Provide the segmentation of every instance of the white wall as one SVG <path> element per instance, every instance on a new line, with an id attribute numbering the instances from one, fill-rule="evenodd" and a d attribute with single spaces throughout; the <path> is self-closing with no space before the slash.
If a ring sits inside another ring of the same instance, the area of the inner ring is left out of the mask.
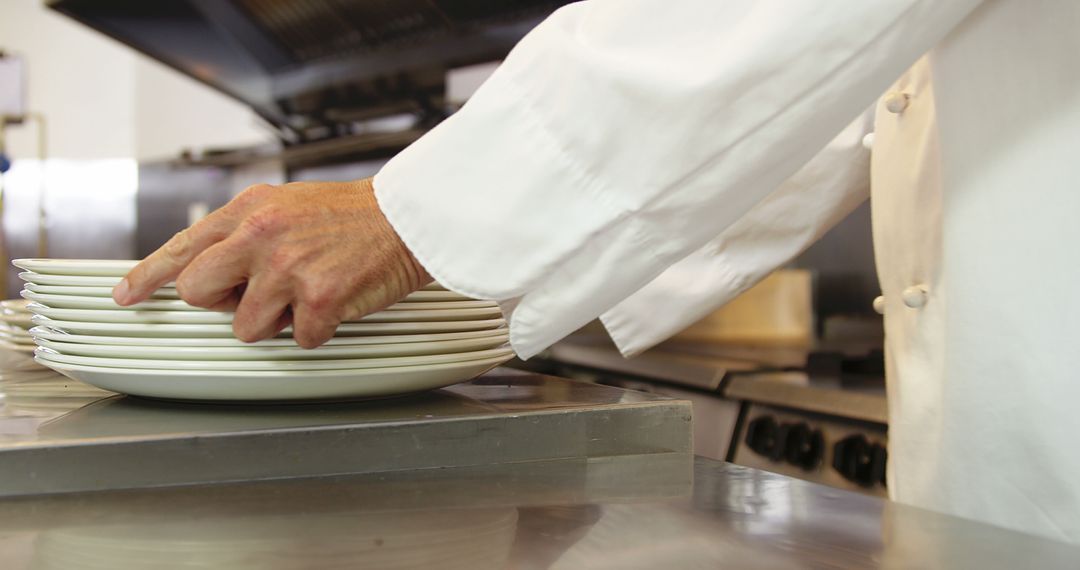
<path id="1" fill-rule="evenodd" d="M 12 170 L 0 180 L 3 190 L 3 234 L 0 247 L 9 258 L 38 256 L 38 208 L 42 188 L 47 192 L 43 204 L 48 222 L 49 257 L 131 258 L 135 251 L 137 161 L 173 158 L 182 150 L 258 144 L 272 139 L 248 108 L 62 15 L 45 8 L 42 0 L 0 0 L 0 50 L 23 57 L 28 78 L 27 109 L 45 115 L 48 127 L 48 163 L 42 166 L 37 160 L 37 132 L 31 125 L 11 127 L 7 132 L 8 154 L 15 160 Z M 8 297 L 21 288 L 15 273 L 0 259 L 0 293 L 6 281 Z"/>
<path id="2" fill-rule="evenodd" d="M 185 148 L 198 149 L 246 146 L 270 141 L 272 137 L 269 130 L 248 107 L 178 72 L 139 54 L 135 62 L 135 137 L 137 157 L 141 159 L 157 159 L 173 157 Z"/>
<path id="3" fill-rule="evenodd" d="M 44 113 L 49 125 L 49 153 L 51 157 L 77 159 L 110 158 L 162 159 L 174 156 L 185 148 L 237 146 L 270 141 L 269 132 L 261 127 L 256 116 L 246 107 L 66 17 L 45 8 L 41 0 L 0 0 L 0 49 L 23 56 L 28 72 L 28 109 Z M 31 128 L 20 127 L 9 130 L 9 155 L 28 159 L 36 154 L 35 134 Z"/>
<path id="4" fill-rule="evenodd" d="M 47 115 L 50 154 L 55 157 L 84 159 L 134 157 L 136 149 L 134 128 L 135 106 L 135 56 L 131 51 L 65 18 L 47 11 L 38 0 L 0 0 L 0 50 L 23 56 L 28 77 L 27 108 Z M 36 158 L 36 130 L 25 126 L 8 130 L 8 152 L 14 158 Z"/>

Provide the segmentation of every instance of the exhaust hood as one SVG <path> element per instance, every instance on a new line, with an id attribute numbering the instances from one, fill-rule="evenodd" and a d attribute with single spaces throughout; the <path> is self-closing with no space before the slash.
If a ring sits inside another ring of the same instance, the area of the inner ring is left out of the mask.
<path id="1" fill-rule="evenodd" d="M 503 58 L 518 40 L 553 10 L 570 2 L 550 0 L 46 0 L 49 6 L 246 104 L 280 131 L 283 142 L 295 144 L 347 136 L 353 122 L 411 112 L 429 127 L 445 116 L 444 83 L 447 70 Z"/>

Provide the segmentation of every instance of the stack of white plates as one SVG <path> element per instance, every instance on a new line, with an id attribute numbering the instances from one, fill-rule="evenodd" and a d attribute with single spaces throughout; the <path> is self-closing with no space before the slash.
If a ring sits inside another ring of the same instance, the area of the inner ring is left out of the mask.
<path id="1" fill-rule="evenodd" d="M 110 290 L 134 265 L 136 261 L 96 260 L 23 259 L 14 261 L 27 285 L 23 292 L 35 325 L 28 333 L 38 345 L 35 360 L 70 377 L 108 390 L 149 397 L 189 400 L 272 401 L 348 399 L 386 396 L 440 387 L 470 379 L 511 358 L 505 322 L 496 303 L 468 299 L 433 284 L 382 311 L 341 325 L 334 338 L 315 350 L 302 349 L 292 340 L 289 328 L 276 338 L 248 345 L 232 336 L 232 313 L 212 312 L 185 304 L 171 285 L 160 288 L 149 300 L 128 308 L 113 303 Z"/>
<path id="2" fill-rule="evenodd" d="M 28 301 L 21 299 L 0 300 L 0 347 L 7 350 L 29 354 L 33 353 L 35 346 L 33 339 L 27 331 L 33 326 L 31 320 L 32 314 L 27 308 Z"/>

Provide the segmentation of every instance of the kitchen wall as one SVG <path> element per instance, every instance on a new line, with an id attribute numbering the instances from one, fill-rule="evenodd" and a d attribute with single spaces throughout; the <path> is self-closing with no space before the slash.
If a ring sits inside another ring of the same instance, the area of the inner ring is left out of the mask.
<path id="1" fill-rule="evenodd" d="M 29 109 L 44 113 L 49 121 L 49 156 L 73 159 L 114 158 L 157 159 L 175 156 L 181 149 L 247 145 L 270 140 L 271 136 L 251 110 L 227 97 L 45 7 L 42 0 L 3 0 L 0 4 L 0 50 L 22 56 L 27 64 Z M 34 157 L 36 141 L 33 129 L 15 128 L 9 134 L 9 152 L 16 157 Z"/>
<path id="2" fill-rule="evenodd" d="M 0 50 L 23 58 L 27 72 L 27 109 L 44 115 L 47 127 L 48 161 L 44 166 L 38 160 L 38 131 L 32 123 L 7 129 L 7 152 L 16 162 L 3 181 L 4 248 L 9 259 L 37 255 L 37 207 L 40 190 L 45 187 L 51 257 L 132 257 L 135 253 L 136 198 L 139 161 L 160 161 L 178 155 L 182 150 L 251 145 L 269 141 L 273 138 L 248 108 L 44 6 L 43 0 L 1 0 L 0 5 Z M 13 270 L 7 272 L 8 297 L 20 287 Z"/>

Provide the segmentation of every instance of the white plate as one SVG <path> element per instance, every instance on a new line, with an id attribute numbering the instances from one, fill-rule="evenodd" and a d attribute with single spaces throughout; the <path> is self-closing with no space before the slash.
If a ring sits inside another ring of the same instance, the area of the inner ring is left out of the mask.
<path id="1" fill-rule="evenodd" d="M 505 334 L 471 339 L 360 345 L 324 346 L 311 350 L 293 346 L 268 347 L 264 346 L 213 347 L 169 346 L 165 347 L 88 344 L 55 341 L 39 338 L 37 344 L 62 354 L 105 358 L 218 361 L 222 360 L 319 360 L 357 358 L 378 358 L 458 353 L 496 348 L 506 344 L 508 340 Z"/>
<path id="2" fill-rule="evenodd" d="M 27 329 L 33 326 L 32 319 L 32 315 L 30 314 L 10 315 L 4 314 L 0 316 L 0 321 L 7 324 L 20 329 Z"/>
<path id="3" fill-rule="evenodd" d="M 47 307 L 38 303 L 32 303 L 27 306 L 32 313 L 56 320 L 83 322 L 113 323 L 170 324 L 227 324 L 233 322 L 234 313 L 206 311 L 119 310 L 64 309 Z M 430 310 L 404 310 L 382 311 L 365 316 L 356 322 L 375 323 L 447 321 L 473 320 L 499 317 L 503 314 L 497 306 L 483 308 Z"/>
<path id="4" fill-rule="evenodd" d="M 40 294 L 61 295 L 67 295 L 85 297 L 112 298 L 113 287 L 97 286 L 76 286 L 54 285 L 41 285 L 26 281 L 22 290 Z M 164 288 L 156 291 L 151 295 L 151 299 L 168 300 L 174 300 L 179 299 L 179 295 L 174 288 Z"/>
<path id="5" fill-rule="evenodd" d="M 38 359 L 42 361 L 81 365 L 146 370 L 182 370 L 219 371 L 240 370 L 263 371 L 294 370 L 330 370 L 384 368 L 425 365 L 486 359 L 501 356 L 508 356 L 511 352 L 509 347 L 457 353 L 376 358 L 364 358 L 289 360 L 218 360 L 214 361 L 194 360 L 171 360 L 112 358 L 81 356 L 56 353 L 44 348 L 35 352 Z"/>
<path id="6" fill-rule="evenodd" d="M 192 306 L 181 300 L 150 300 L 129 306 L 119 306 L 109 297 L 104 297 L 46 294 L 25 290 L 20 293 L 24 298 L 50 308 L 71 309 L 177 311 L 206 311 L 206 309 Z M 495 303 L 487 301 L 467 300 L 436 302 L 411 302 L 407 301 L 398 303 L 384 309 L 390 311 L 413 310 L 449 310 L 472 309 L 489 309 L 498 308 Z"/>
<path id="7" fill-rule="evenodd" d="M 42 316 L 35 315 L 32 319 L 34 324 L 73 334 L 122 336 L 133 337 L 181 337 L 234 338 L 231 324 L 147 324 L 125 323 L 81 322 L 48 319 Z M 348 323 L 338 326 L 335 336 L 398 335 L 428 333 L 487 330 L 501 328 L 507 326 L 505 320 L 500 318 L 482 320 L 385 323 Z M 281 336 L 290 336 L 291 328 L 284 330 Z"/>
<path id="8" fill-rule="evenodd" d="M 24 290 L 39 294 L 103 298 L 112 298 L 113 287 L 99 286 L 77 286 L 55 285 L 43 285 L 27 282 L 24 286 Z M 179 295 L 175 288 L 161 288 L 152 293 L 150 298 L 156 300 L 179 300 Z"/>
<path id="9" fill-rule="evenodd" d="M 83 335 L 57 332 L 41 326 L 31 329 L 32 336 L 39 339 L 67 343 L 119 346 L 176 347 L 221 347 L 254 350 L 265 348 L 300 348 L 292 338 L 280 338 L 268 339 L 254 343 L 246 343 L 234 338 L 190 338 L 111 336 Z M 323 346 L 360 346 L 386 344 L 421 343 L 479 339 L 500 339 L 504 342 L 508 340 L 508 330 L 504 328 L 495 329 L 421 334 L 403 334 L 356 336 L 338 336 L 327 341 Z"/>
<path id="10" fill-rule="evenodd" d="M 42 274 L 89 276 L 108 276 L 123 277 L 139 262 L 136 260 L 107 260 L 85 259 L 41 259 L 25 258 L 13 260 L 13 265 L 22 269 Z"/>
<path id="11" fill-rule="evenodd" d="M 22 328 L 8 325 L 5 323 L 0 323 L 0 337 L 12 337 L 18 339 L 30 339 L 30 335 L 27 330 Z"/>
<path id="12" fill-rule="evenodd" d="M 113 286 L 137 264 L 138 260 L 94 260 L 72 259 L 16 259 L 12 264 L 26 271 L 19 274 L 20 278 L 33 283 L 53 285 L 98 286 Z M 445 287 L 434 281 L 420 288 L 425 291 L 446 291 Z"/>
<path id="13" fill-rule="evenodd" d="M 8 299 L 6 300 L 0 300 L 0 310 L 5 314 L 25 314 L 28 312 L 27 308 L 28 301 L 21 299 Z"/>
<path id="14" fill-rule="evenodd" d="M 80 322 L 111 323 L 175 324 L 226 324 L 233 322 L 233 313 L 202 311 L 172 311 L 150 310 L 101 310 L 52 308 L 37 303 L 33 303 L 28 306 L 35 315 L 40 315 L 56 320 L 66 320 Z"/>
<path id="15" fill-rule="evenodd" d="M 152 398 L 211 401 L 267 401 L 324 400 L 381 397 L 443 387 L 473 378 L 508 360 L 508 355 L 486 360 L 378 369 L 319 371 L 231 371 L 211 373 L 203 371 L 138 370 L 52 363 L 45 363 L 51 368 L 69 377 L 107 390 Z"/>
<path id="16" fill-rule="evenodd" d="M 120 277 L 87 276 L 77 275 L 60 275 L 42 274 L 34 272 L 20 272 L 19 277 L 25 281 L 31 283 L 43 285 L 77 286 L 107 287 L 112 288 L 120 282 Z M 170 283 L 165 286 L 161 289 L 175 290 L 174 284 Z"/>
<path id="17" fill-rule="evenodd" d="M 179 299 L 152 299 L 130 306 L 121 306 L 116 304 L 111 297 L 98 296 L 59 295 L 33 292 L 27 289 L 20 293 L 26 299 L 50 308 L 68 309 L 121 310 L 181 311 L 205 311 L 205 309 L 194 307 Z"/>
<path id="18" fill-rule="evenodd" d="M 40 294 L 77 296 L 82 297 L 112 298 L 113 287 L 99 286 L 40 285 L 29 281 L 25 285 L 25 290 Z M 402 301 L 407 303 L 432 302 L 475 301 L 469 298 L 450 291 L 440 290 L 420 290 L 409 295 Z M 179 295 L 175 288 L 160 288 L 149 297 L 154 300 L 179 300 Z"/>
<path id="19" fill-rule="evenodd" d="M 1 333 L 0 334 L 0 340 L 16 345 L 21 346 L 33 347 L 37 345 L 34 340 L 30 337 L 25 338 L 18 337 L 14 337 Z"/>

